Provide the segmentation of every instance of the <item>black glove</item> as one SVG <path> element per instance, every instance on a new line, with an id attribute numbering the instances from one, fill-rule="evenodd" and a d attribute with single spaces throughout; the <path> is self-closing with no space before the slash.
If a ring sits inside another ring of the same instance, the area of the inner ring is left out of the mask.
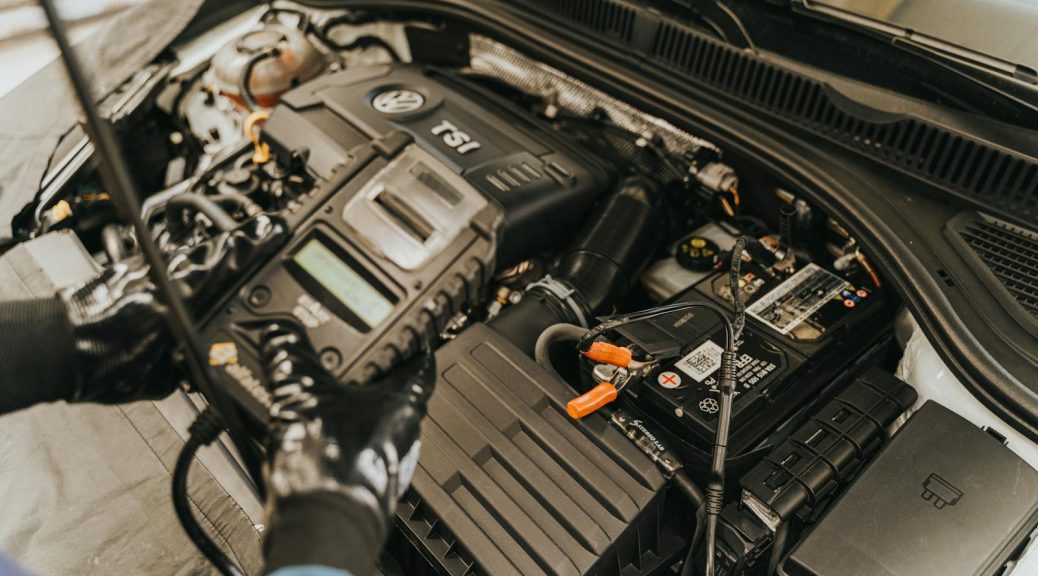
<path id="1" fill-rule="evenodd" d="M 176 385 L 175 371 L 170 358 L 173 342 L 165 320 L 166 308 L 156 297 L 154 287 L 148 276 L 148 267 L 139 256 L 112 265 L 95 278 L 81 287 L 67 290 L 62 293 L 73 332 L 78 376 L 75 391 L 69 401 L 76 402 L 120 403 L 143 399 L 161 398 L 172 392 Z"/>
<path id="2" fill-rule="evenodd" d="M 420 422 L 425 415 L 427 401 L 436 381 L 434 356 L 427 350 L 377 381 L 362 386 L 346 386 L 328 374 L 298 329 L 287 325 L 272 325 L 263 333 L 262 351 L 274 400 L 271 416 L 275 425 L 267 480 L 269 528 L 265 545 L 268 572 L 287 565 L 315 564 L 350 570 L 356 576 L 374 573 L 376 560 L 392 524 L 397 502 L 408 486 L 418 459 Z"/>
<path id="3" fill-rule="evenodd" d="M 73 330 L 76 352 L 78 378 L 72 401 L 108 403 L 120 403 L 165 397 L 175 389 L 179 373 L 171 359 L 175 344 L 165 318 L 167 308 L 159 301 L 142 257 L 137 256 L 112 264 L 99 276 L 81 287 L 62 293 Z M 194 306 L 208 306 L 229 286 L 258 263 L 267 260 L 288 237 L 281 219 L 260 214 L 236 228 L 202 243 L 170 254 L 169 273 L 181 296 Z"/>

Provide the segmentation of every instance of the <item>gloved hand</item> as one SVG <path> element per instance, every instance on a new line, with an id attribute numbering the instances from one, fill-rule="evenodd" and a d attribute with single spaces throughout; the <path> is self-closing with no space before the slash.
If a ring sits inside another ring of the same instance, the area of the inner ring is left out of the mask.
<path id="1" fill-rule="evenodd" d="M 158 300 L 143 257 L 135 256 L 110 265 L 101 275 L 81 287 L 65 291 L 62 295 L 72 327 L 76 351 L 78 378 L 74 394 L 70 401 L 116 403 L 165 397 L 176 388 L 178 371 L 171 359 L 175 343 L 165 319 L 166 307 Z M 269 257 L 287 238 L 282 219 L 261 214 L 238 227 L 199 244 L 170 255 L 169 273 L 181 296 L 194 306 L 206 306 L 242 274 Z"/>
<path id="2" fill-rule="evenodd" d="M 427 350 L 373 383 L 357 386 L 344 385 L 328 374 L 298 328 L 287 325 L 271 325 L 262 337 L 262 352 L 274 400 L 271 416 L 275 425 L 267 480 L 269 528 L 265 545 L 268 572 L 287 565 L 314 564 L 346 569 L 356 576 L 373 573 L 377 559 L 393 521 L 397 502 L 408 486 L 417 462 L 419 447 L 419 426 L 435 383 L 435 357 Z"/>
<path id="3" fill-rule="evenodd" d="M 148 267 L 139 256 L 111 265 L 98 276 L 81 287 L 69 289 L 61 293 L 73 331 L 78 378 L 71 402 L 120 403 L 143 399 L 161 398 L 172 392 L 176 385 L 175 371 L 171 361 L 173 342 L 165 320 L 166 308 L 155 296 L 155 289 L 148 276 Z"/>

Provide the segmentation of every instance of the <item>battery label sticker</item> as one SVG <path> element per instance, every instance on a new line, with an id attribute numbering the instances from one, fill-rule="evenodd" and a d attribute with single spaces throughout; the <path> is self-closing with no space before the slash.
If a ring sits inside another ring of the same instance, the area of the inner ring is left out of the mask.
<path id="1" fill-rule="evenodd" d="M 718 370 L 721 365 L 721 356 L 723 348 L 709 339 L 687 355 L 676 362 L 675 367 L 691 377 L 700 384 L 709 376 Z"/>
<path id="2" fill-rule="evenodd" d="M 846 288 L 850 286 L 848 282 L 828 271 L 814 264 L 808 264 L 746 309 L 747 313 L 784 335 L 788 334 Z"/>

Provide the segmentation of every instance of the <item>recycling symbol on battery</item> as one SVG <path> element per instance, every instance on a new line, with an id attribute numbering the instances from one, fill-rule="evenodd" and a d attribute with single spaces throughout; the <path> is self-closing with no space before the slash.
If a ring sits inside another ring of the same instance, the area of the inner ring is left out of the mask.
<path id="1" fill-rule="evenodd" d="M 699 402 L 699 409 L 703 412 L 707 414 L 713 414 L 719 412 L 719 404 L 715 399 L 711 398 L 705 398 Z"/>

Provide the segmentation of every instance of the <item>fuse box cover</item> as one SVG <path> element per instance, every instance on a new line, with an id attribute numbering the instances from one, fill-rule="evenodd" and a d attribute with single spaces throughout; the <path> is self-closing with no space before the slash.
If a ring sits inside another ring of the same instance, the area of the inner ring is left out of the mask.
<path id="1" fill-rule="evenodd" d="M 929 401 L 910 419 L 783 563 L 779 573 L 785 576 L 973 576 L 997 574 L 1038 522 L 1038 473 L 996 439 L 939 404 Z"/>

